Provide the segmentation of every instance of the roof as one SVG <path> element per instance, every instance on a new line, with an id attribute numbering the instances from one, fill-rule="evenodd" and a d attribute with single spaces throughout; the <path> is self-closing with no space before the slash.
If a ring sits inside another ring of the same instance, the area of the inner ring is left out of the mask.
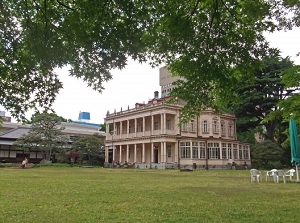
<path id="1" fill-rule="evenodd" d="M 18 128 L 11 129 L 7 131 L 5 131 L 1 133 L 0 134 L 0 139 L 17 139 L 21 137 L 23 135 L 29 134 L 28 133 L 30 129 L 31 128 L 25 127 L 16 127 Z"/>
<path id="2" fill-rule="evenodd" d="M 17 123 L 4 123 L 3 127 L 4 127 L 0 132 L 0 144 L 7 144 L 6 140 L 10 140 L 14 141 L 21 137 L 22 135 L 26 135 L 30 131 L 31 127 L 30 125 L 21 125 Z M 64 123 L 64 122 L 60 124 L 62 125 L 61 126 L 66 128 L 61 131 L 65 134 L 73 135 L 71 134 L 80 135 L 87 135 L 96 134 L 96 133 L 104 137 L 105 136 L 105 132 L 101 131 L 99 131 L 99 126 L 98 124 L 90 125 L 88 125 L 93 123 L 86 124 L 88 123 L 81 124 L 83 123 Z"/>
<path id="3" fill-rule="evenodd" d="M 101 124 L 91 123 L 85 122 L 75 121 L 70 122 L 73 124 L 76 124 L 88 126 L 92 126 L 98 128 L 102 127 L 101 126 Z"/>

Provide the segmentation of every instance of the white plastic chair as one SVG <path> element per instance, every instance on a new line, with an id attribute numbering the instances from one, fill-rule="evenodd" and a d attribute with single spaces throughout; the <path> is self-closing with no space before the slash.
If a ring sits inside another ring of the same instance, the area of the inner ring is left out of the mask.
<path id="1" fill-rule="evenodd" d="M 281 176 L 282 178 L 284 183 L 286 183 L 286 176 L 285 171 L 281 170 L 279 170 L 277 171 L 276 182 L 279 183 L 280 179 Z"/>
<path id="2" fill-rule="evenodd" d="M 273 180 L 275 182 L 276 182 L 277 170 L 278 169 L 273 169 L 269 171 L 267 171 L 266 176 L 266 181 Z"/>
<path id="3" fill-rule="evenodd" d="M 261 172 L 256 169 L 251 169 L 250 172 L 251 178 L 251 182 L 257 182 L 255 181 L 260 182 L 262 181 L 262 176 Z"/>
<path id="4" fill-rule="evenodd" d="M 285 174 L 287 178 L 288 176 L 290 179 L 290 181 L 292 181 L 294 174 L 296 171 L 293 169 L 288 170 Z"/>

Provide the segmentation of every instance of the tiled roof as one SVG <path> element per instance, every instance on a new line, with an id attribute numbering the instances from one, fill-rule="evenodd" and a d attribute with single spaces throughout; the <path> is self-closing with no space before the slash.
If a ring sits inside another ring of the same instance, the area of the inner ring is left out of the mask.
<path id="1" fill-rule="evenodd" d="M 31 128 L 25 127 L 16 127 L 18 128 L 11 129 L 7 131 L 5 131 L 1 133 L 0 134 L 0 138 L 13 139 L 17 139 L 21 137 L 23 135 L 29 134 L 28 133 L 30 129 Z"/>

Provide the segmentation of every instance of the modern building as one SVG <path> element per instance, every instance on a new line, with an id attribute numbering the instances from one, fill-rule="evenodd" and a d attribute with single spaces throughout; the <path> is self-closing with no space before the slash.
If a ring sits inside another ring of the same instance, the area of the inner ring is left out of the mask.
<path id="1" fill-rule="evenodd" d="M 216 115 L 211 109 L 202 112 L 200 116 L 193 119 L 188 123 L 179 126 L 180 112 L 185 103 L 179 101 L 175 104 L 166 103 L 170 96 L 159 98 L 158 92 L 154 92 L 154 98 L 146 103 L 137 103 L 133 109 L 124 110 L 112 113 L 108 113 L 105 120 L 106 126 L 105 155 L 105 166 L 110 167 L 129 165 L 135 168 L 182 169 L 215 169 L 244 168 L 251 165 L 249 144 L 244 143 L 237 141 L 236 128 L 236 119 L 234 115 L 225 113 Z M 167 83 L 172 83 L 173 80 L 170 75 L 167 82 L 167 73 L 165 69 L 160 69 L 160 83 L 162 91 L 169 89 L 172 85 Z M 162 94 L 167 96 L 168 90 Z"/>
<path id="2" fill-rule="evenodd" d="M 43 153 L 39 150 L 29 150 L 31 151 L 17 149 L 14 142 L 23 135 L 27 135 L 31 128 L 31 126 L 27 124 L 13 123 L 4 121 L 0 130 L 0 162 L 21 162 L 26 156 L 29 160 L 29 162 L 36 163 L 40 162 L 43 158 Z M 100 124 L 87 123 L 79 121 L 77 122 L 62 122 L 60 126 L 63 128 L 62 132 L 69 137 L 69 142 L 71 145 L 77 136 L 84 135 L 89 135 L 98 134 L 105 137 L 105 133 L 100 130 Z"/>

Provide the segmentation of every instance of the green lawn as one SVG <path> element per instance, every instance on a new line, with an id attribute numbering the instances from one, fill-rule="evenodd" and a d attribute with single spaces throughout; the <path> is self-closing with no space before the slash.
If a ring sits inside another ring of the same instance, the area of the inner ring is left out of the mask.
<path id="1" fill-rule="evenodd" d="M 205 171 L 183 172 L 176 170 L 152 170 L 122 169 L 50 167 L 42 167 L 28 169 L 0 168 L 0 222 L 8 223 L 19 222 L 61 222 L 65 223 L 72 222 L 84 223 L 91 222 L 194 222 L 216 222 L 220 223 L 229 222 L 249 222 L 253 223 L 260 222 L 299 222 L 300 184 L 293 183 L 277 184 L 271 182 L 255 183 L 250 183 L 250 172 L 245 170 L 218 171 L 214 170 Z"/>

